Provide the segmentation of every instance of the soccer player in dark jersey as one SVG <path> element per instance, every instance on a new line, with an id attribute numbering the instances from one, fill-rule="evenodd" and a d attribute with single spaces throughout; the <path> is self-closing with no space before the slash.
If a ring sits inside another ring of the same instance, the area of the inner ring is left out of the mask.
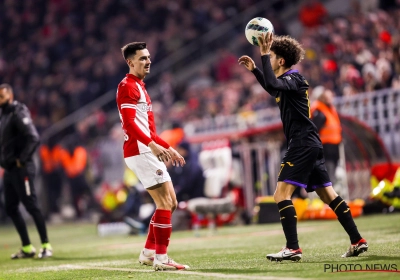
<path id="1" fill-rule="evenodd" d="M 286 246 L 279 252 L 275 254 L 268 254 L 266 259 L 278 261 L 286 260 L 299 261 L 302 256 L 302 251 L 299 247 L 297 233 L 297 218 L 295 209 L 291 200 L 291 195 L 298 186 L 304 188 L 309 192 L 315 191 L 324 203 L 328 204 L 337 216 L 339 221 L 349 235 L 351 244 L 348 251 L 341 257 L 351 257 L 367 251 L 368 247 L 366 240 L 362 238 L 358 231 L 346 202 L 334 191 L 325 164 L 322 145 L 315 126 L 310 118 L 310 102 L 308 96 L 308 83 L 302 75 L 291 67 L 301 61 L 304 55 L 304 51 L 299 42 L 288 36 L 274 36 L 269 32 L 258 38 L 261 55 L 263 71 L 257 68 L 253 60 L 248 56 L 239 57 L 239 64 L 243 65 L 255 75 L 258 81 L 269 94 L 274 97 L 279 108 L 284 131 L 287 141 L 287 150 L 282 160 L 274 198 L 278 206 L 282 225 L 286 240 Z"/>

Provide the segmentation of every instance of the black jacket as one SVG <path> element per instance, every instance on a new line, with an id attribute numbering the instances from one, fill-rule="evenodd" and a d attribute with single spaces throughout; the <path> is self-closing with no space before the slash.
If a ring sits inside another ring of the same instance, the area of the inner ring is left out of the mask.
<path id="1" fill-rule="evenodd" d="M 34 125 L 33 125 L 29 110 L 25 105 L 14 100 L 11 104 L 6 104 L 1 107 L 0 120 L 0 166 L 6 169 L 13 168 L 16 164 L 16 160 L 19 159 L 22 165 L 28 162 L 32 162 L 32 156 L 39 143 L 39 135 Z"/>

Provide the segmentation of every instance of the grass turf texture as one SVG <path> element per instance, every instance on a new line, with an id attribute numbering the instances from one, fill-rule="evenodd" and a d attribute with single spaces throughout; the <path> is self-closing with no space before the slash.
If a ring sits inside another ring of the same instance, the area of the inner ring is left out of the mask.
<path id="1" fill-rule="evenodd" d="M 303 250 L 303 259 L 299 264 L 286 261 L 280 263 L 270 262 L 265 259 L 265 254 L 278 252 L 285 242 L 280 223 L 246 226 L 235 226 L 218 228 L 216 235 L 208 236 L 208 229 L 200 230 L 201 237 L 195 237 L 191 231 L 173 233 L 169 249 L 169 255 L 179 262 L 190 265 L 191 270 L 187 272 L 155 272 L 149 267 L 139 265 L 137 261 L 138 255 L 144 243 L 145 236 L 125 236 L 97 237 L 95 225 L 83 224 L 72 224 L 52 226 L 47 227 L 54 251 L 54 257 L 45 260 L 33 259 L 11 260 L 10 255 L 20 247 L 19 239 L 13 227 L 0 227 L 0 279 L 144 279 L 262 279 L 311 278 L 318 279 L 325 278 L 348 279 L 400 279 L 400 273 L 380 272 L 343 272 L 333 273 L 329 270 L 324 272 L 325 265 L 351 265 L 360 264 L 363 270 L 368 265 L 395 265 L 400 272 L 400 214 L 391 214 L 360 217 L 355 220 L 362 235 L 369 243 L 369 251 L 358 257 L 344 259 L 340 257 L 348 248 L 349 241 L 345 232 L 337 221 L 304 221 L 298 223 L 300 245 Z M 39 238 L 33 225 L 28 229 L 34 246 L 39 250 Z"/>

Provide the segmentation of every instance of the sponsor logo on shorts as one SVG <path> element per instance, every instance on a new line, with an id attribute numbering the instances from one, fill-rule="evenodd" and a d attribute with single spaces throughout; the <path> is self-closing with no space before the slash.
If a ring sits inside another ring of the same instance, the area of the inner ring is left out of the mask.
<path id="1" fill-rule="evenodd" d="M 163 171 L 160 169 L 159 168 L 156 172 L 156 175 L 161 176 L 163 175 Z"/>

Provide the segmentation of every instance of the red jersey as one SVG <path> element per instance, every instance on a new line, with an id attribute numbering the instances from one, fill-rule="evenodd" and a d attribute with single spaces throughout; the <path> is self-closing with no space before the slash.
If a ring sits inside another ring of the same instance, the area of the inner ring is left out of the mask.
<path id="1" fill-rule="evenodd" d="M 169 145 L 156 134 L 156 130 L 152 108 L 151 100 L 145 88 L 145 83 L 137 77 L 131 74 L 127 74 L 125 78 L 119 83 L 116 98 L 118 108 L 122 126 L 124 133 L 124 143 L 123 147 L 124 153 L 124 158 L 138 155 L 147 152 L 152 152 L 148 146 L 148 145 L 152 140 L 165 148 L 169 148 Z"/>

